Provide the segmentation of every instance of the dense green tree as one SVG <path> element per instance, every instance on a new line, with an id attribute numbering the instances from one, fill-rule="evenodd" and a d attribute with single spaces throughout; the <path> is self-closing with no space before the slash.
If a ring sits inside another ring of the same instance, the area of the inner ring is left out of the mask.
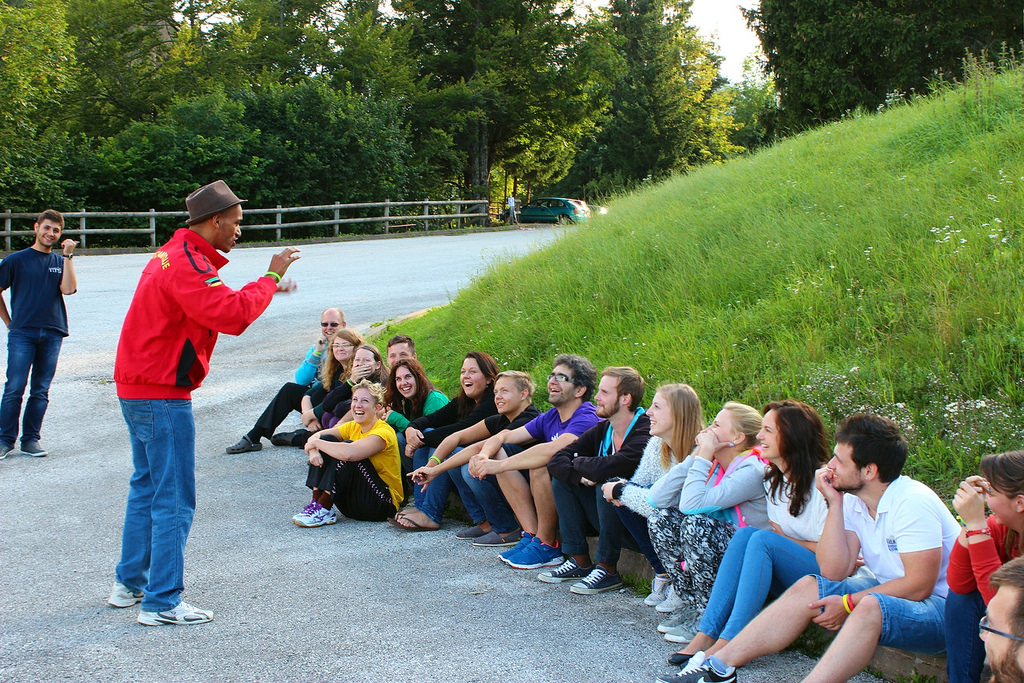
<path id="1" fill-rule="evenodd" d="M 857 106 L 872 109 L 885 102 L 888 95 L 925 91 L 932 79 L 960 77 L 964 52 L 997 54 L 1003 41 L 1018 45 L 1023 25 L 1020 0 L 928 0 L 761 0 L 759 7 L 743 11 L 759 37 L 778 88 L 786 118 L 794 125 L 805 125 L 836 118 Z"/>
<path id="2" fill-rule="evenodd" d="M 612 193 L 648 180 L 657 180 L 697 164 L 719 160 L 738 149 L 727 139 L 733 128 L 726 94 L 719 91 L 718 58 L 711 54 L 711 48 L 689 24 L 690 0 L 613 0 L 603 15 L 603 31 L 595 38 L 616 48 L 621 65 L 611 87 L 611 109 L 575 163 L 569 176 L 558 184 L 565 191 L 590 197 Z"/>
<path id="3" fill-rule="evenodd" d="M 62 152 L 67 137 L 51 123 L 58 117 L 68 84 L 73 76 L 74 57 L 70 41 L 65 31 L 64 4 L 61 0 L 36 0 L 32 2 L 0 2 L 0 200 L 5 208 L 36 210 L 40 204 L 59 205 L 64 198 L 60 179 L 53 176 L 52 169 Z"/>
<path id="4" fill-rule="evenodd" d="M 765 72 L 763 61 L 753 56 L 745 61 L 742 80 L 737 85 L 729 86 L 726 90 L 730 97 L 730 107 L 733 120 L 737 126 L 730 136 L 730 141 L 748 151 L 752 151 L 771 143 L 781 134 L 779 127 L 780 112 L 777 93 L 773 80 Z"/>
<path id="5" fill-rule="evenodd" d="M 522 153 L 522 139 L 531 139 L 549 130 L 571 137 L 601 104 L 589 86 L 591 78 L 578 59 L 581 30 L 573 20 L 573 9 L 555 0 L 397 0 L 392 4 L 399 13 L 399 22 L 412 27 L 411 42 L 426 87 L 410 113 L 417 137 L 436 141 L 448 136 L 455 144 L 455 154 L 443 159 L 453 166 L 438 171 L 461 177 L 462 190 L 486 197 L 491 166 Z"/>

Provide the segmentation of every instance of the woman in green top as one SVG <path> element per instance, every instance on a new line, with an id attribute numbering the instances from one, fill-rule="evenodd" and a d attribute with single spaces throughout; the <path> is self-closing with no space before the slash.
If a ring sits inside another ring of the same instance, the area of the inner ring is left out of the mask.
<path id="1" fill-rule="evenodd" d="M 398 437 L 399 451 L 402 455 L 402 464 L 403 480 L 406 498 L 411 491 L 411 483 L 406 475 L 412 468 L 412 458 L 405 455 L 406 440 L 404 434 L 411 421 L 434 412 L 448 404 L 449 400 L 445 394 L 435 389 L 418 360 L 411 358 L 397 360 L 388 378 L 385 391 L 385 403 L 389 411 L 385 421 L 393 427 Z"/>

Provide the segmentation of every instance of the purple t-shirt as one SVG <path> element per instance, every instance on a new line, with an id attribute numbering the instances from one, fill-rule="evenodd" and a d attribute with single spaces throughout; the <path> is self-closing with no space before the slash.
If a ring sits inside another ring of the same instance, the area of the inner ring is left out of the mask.
<path id="1" fill-rule="evenodd" d="M 525 425 L 526 429 L 533 438 L 539 441 L 550 442 L 566 433 L 572 433 L 578 437 L 598 422 L 595 406 L 589 402 L 583 402 L 566 422 L 562 422 L 557 408 L 553 407 L 541 415 L 535 418 Z"/>

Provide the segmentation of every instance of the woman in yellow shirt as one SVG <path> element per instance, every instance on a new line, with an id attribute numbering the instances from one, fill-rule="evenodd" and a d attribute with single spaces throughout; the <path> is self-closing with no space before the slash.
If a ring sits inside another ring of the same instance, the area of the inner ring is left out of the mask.
<path id="1" fill-rule="evenodd" d="M 403 496 L 400 459 L 395 431 L 379 417 L 383 403 L 383 387 L 365 379 L 353 385 L 350 411 L 354 420 L 313 434 L 304 446 L 310 463 L 306 484 L 313 492 L 312 501 L 292 520 L 297 526 L 312 527 L 334 524 L 337 520 L 334 506 L 343 516 L 366 521 L 383 521 L 397 512 Z"/>

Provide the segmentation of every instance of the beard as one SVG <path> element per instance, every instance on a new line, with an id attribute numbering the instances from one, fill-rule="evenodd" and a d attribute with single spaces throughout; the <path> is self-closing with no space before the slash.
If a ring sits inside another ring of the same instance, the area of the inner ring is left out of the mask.
<path id="1" fill-rule="evenodd" d="M 1006 652 L 1004 656 L 1000 661 L 990 662 L 993 674 L 992 681 L 995 683 L 1024 683 L 1024 673 L 1018 665 L 1016 656 L 1018 648 L 1013 648 Z"/>

